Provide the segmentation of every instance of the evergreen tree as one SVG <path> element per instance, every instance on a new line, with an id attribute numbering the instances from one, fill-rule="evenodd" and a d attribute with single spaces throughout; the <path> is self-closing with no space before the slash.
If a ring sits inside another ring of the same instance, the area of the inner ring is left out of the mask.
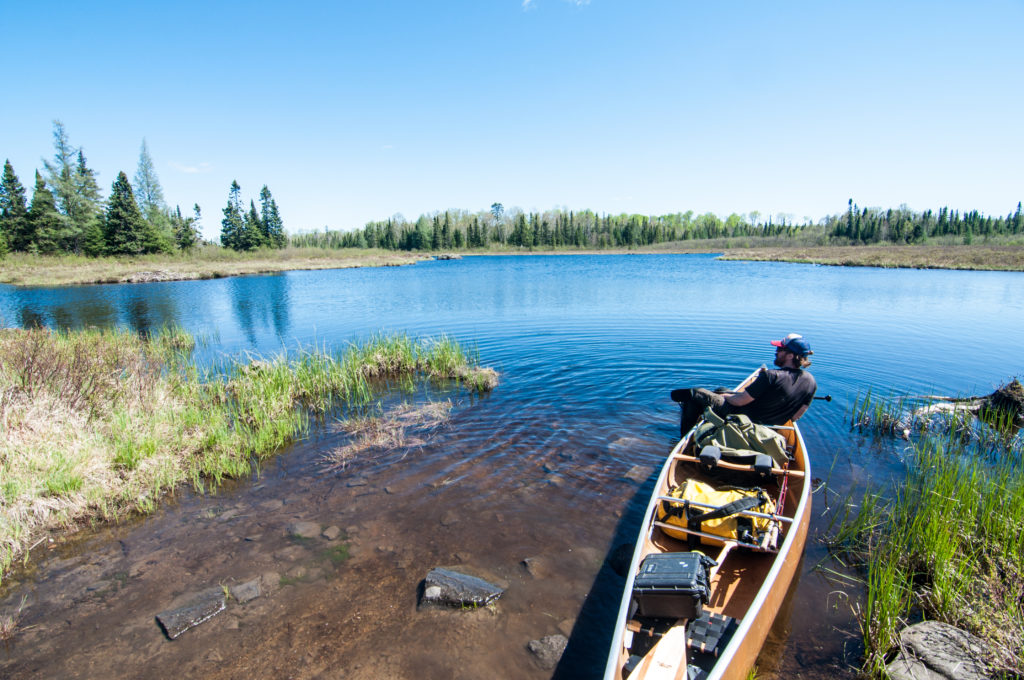
<path id="1" fill-rule="evenodd" d="M 179 250 L 186 251 L 195 247 L 200 242 L 200 231 L 201 211 L 199 205 L 195 204 L 193 209 L 195 214 L 191 217 L 183 218 L 179 207 L 176 207 L 175 215 L 173 219 L 175 238 L 175 245 Z"/>
<path id="2" fill-rule="evenodd" d="M 81 212 L 81 202 L 75 181 L 75 158 L 77 151 L 71 144 L 63 124 L 60 120 L 53 120 L 54 147 L 55 151 L 53 162 L 43 161 L 47 174 L 47 180 L 55 201 L 56 208 L 63 217 L 52 236 L 56 243 L 56 248 L 63 250 L 75 250 L 82 227 L 73 218 Z"/>
<path id="3" fill-rule="evenodd" d="M 266 185 L 264 185 L 260 192 L 261 207 L 260 205 L 262 231 L 266 245 L 273 248 L 283 248 L 286 244 L 286 239 L 281 218 L 275 201 Z"/>
<path id="4" fill-rule="evenodd" d="M 102 238 L 103 226 L 103 199 L 93 170 L 87 166 L 83 151 L 79 148 L 75 172 L 73 179 L 77 198 L 75 211 L 69 217 L 75 226 L 75 233 L 76 239 L 66 245 L 68 250 L 75 252 L 81 250 L 86 251 L 85 240 L 95 241 L 97 234 Z M 93 250 L 92 246 L 87 250 Z"/>
<path id="5" fill-rule="evenodd" d="M 36 180 L 32 199 L 28 214 L 29 229 L 32 234 L 26 239 L 27 243 L 25 249 L 31 252 L 37 252 L 50 254 L 56 252 L 58 248 L 58 240 L 62 233 L 64 222 L 57 210 L 53 194 L 47 187 L 43 178 L 37 170 L 35 174 Z"/>
<path id="6" fill-rule="evenodd" d="M 152 228 L 151 233 L 152 238 L 158 245 L 159 250 L 172 250 L 174 240 L 173 227 L 170 212 L 165 204 L 162 190 L 145 138 L 141 144 L 139 160 L 133 184 L 133 189 L 139 209 L 143 217 Z"/>
<path id="7" fill-rule="evenodd" d="M 221 243 L 223 247 L 235 250 L 244 250 L 243 240 L 244 224 L 241 205 L 240 187 L 237 181 L 233 180 L 229 192 L 228 204 L 223 210 L 224 217 L 222 221 Z"/>
<path id="8" fill-rule="evenodd" d="M 144 219 L 135 200 L 132 188 L 125 173 L 121 171 L 113 184 L 105 218 L 104 237 L 107 255 L 136 255 L 145 251 L 148 242 L 154 240 L 147 237 L 146 232 L 149 226 Z"/>
<path id="9" fill-rule="evenodd" d="M 2 177 L 0 181 L 0 246 L 7 250 L 24 250 L 21 240 L 29 229 L 25 190 L 15 173 L 12 165 L 8 159 L 4 166 Z"/>
<path id="10" fill-rule="evenodd" d="M 248 251 L 257 249 L 265 244 L 261 222 L 255 206 L 254 202 L 250 200 L 250 210 L 245 216 L 243 224 L 243 230 L 240 249 Z"/>
<path id="11" fill-rule="evenodd" d="M 134 180 L 133 189 L 137 205 L 144 218 L 151 221 L 158 215 L 162 215 L 164 210 L 164 199 L 161 186 L 154 167 L 145 138 L 141 144 L 139 160 Z"/>

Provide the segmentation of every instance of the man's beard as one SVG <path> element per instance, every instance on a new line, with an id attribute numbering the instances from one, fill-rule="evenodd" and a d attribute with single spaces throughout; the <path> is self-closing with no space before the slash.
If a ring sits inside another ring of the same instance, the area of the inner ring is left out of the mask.
<path id="1" fill-rule="evenodd" d="M 787 364 L 786 363 L 782 358 L 782 354 L 777 354 L 774 359 L 774 364 L 779 367 L 783 367 Z"/>

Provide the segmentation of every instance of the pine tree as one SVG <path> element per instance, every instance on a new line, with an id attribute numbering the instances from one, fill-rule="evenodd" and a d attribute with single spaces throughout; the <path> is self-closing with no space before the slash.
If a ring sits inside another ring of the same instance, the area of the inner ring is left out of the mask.
<path id="1" fill-rule="evenodd" d="M 222 221 L 221 243 L 223 247 L 235 250 L 244 250 L 243 239 L 244 224 L 241 205 L 240 190 L 239 184 L 233 180 L 229 192 L 229 197 L 227 205 L 223 210 L 224 217 Z"/>
<path id="2" fill-rule="evenodd" d="M 134 197 L 132 188 L 125 173 L 121 171 L 113 184 L 105 218 L 104 235 L 107 255 L 135 255 L 144 252 L 147 241 L 152 240 L 146 238 L 147 224 L 143 218 Z"/>
<path id="3" fill-rule="evenodd" d="M 4 166 L 2 178 L 0 178 L 0 246 L 7 250 L 24 250 L 19 239 L 28 232 L 28 213 L 25 190 L 15 173 L 12 165 L 8 159 Z"/>
<path id="4" fill-rule="evenodd" d="M 28 214 L 29 229 L 32 235 L 26 239 L 27 243 L 25 249 L 31 252 L 37 252 L 49 254 L 55 253 L 58 248 L 58 241 L 63 229 L 64 222 L 57 210 L 54 197 L 38 170 L 35 174 L 36 180 L 32 199 Z"/>

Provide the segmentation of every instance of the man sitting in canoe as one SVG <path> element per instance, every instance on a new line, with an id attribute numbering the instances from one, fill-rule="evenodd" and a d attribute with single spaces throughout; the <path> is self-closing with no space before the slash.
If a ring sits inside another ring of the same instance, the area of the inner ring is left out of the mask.
<path id="1" fill-rule="evenodd" d="M 808 357 L 813 353 L 808 342 L 800 335 L 792 333 L 780 341 L 770 342 L 777 349 L 774 362 L 778 369 L 762 369 L 754 381 L 745 389 L 734 393 L 720 394 L 701 388 L 672 390 L 671 398 L 682 405 L 681 432 L 684 436 L 698 421 L 705 408 L 709 407 L 720 416 L 738 413 L 747 415 L 753 422 L 770 425 L 779 425 L 791 420 L 796 421 L 802 416 L 812 402 L 816 389 L 816 380 L 805 368 L 811 363 Z"/>

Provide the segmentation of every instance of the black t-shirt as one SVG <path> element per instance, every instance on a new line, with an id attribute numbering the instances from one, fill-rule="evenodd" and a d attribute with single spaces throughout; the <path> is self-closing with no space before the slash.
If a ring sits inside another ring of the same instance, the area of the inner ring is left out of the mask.
<path id="1" fill-rule="evenodd" d="M 810 405 L 816 390 L 816 381 L 810 373 L 802 369 L 783 368 L 781 369 L 762 369 L 754 381 L 745 390 L 755 401 L 741 407 L 732 407 L 731 412 L 745 414 L 754 422 L 772 425 L 779 425 L 788 421 L 803 406 Z"/>

